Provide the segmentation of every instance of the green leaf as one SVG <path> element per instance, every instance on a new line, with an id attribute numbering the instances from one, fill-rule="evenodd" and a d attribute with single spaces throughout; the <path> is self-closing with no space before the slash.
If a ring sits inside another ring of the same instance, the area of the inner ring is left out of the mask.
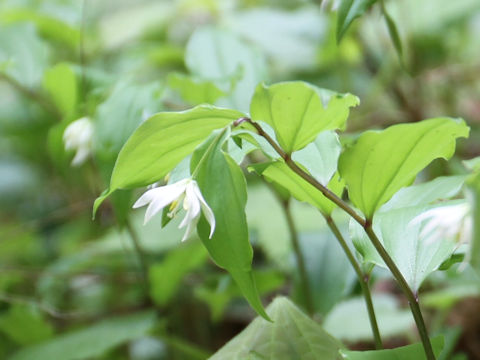
<path id="1" fill-rule="evenodd" d="M 76 50 L 76 46 L 79 44 L 81 35 L 79 30 L 70 26 L 70 25 L 57 18 L 25 8 L 18 8 L 14 9 L 2 9 L 0 16 L 0 20 L 6 24 L 27 21 L 34 23 L 38 31 L 41 35 L 50 39 L 58 41 Z"/>
<path id="2" fill-rule="evenodd" d="M 282 160 L 264 164 L 253 165 L 249 167 L 269 180 L 280 185 L 289 191 L 293 197 L 302 202 L 307 202 L 316 207 L 324 214 L 327 215 L 331 214 L 336 205 L 328 199 L 316 188 L 290 169 Z M 331 180 L 328 185 L 328 187 L 331 191 L 340 196 L 342 194 L 344 187 L 344 183 L 339 178 L 337 173 Z"/>
<path id="3" fill-rule="evenodd" d="M 432 233 L 423 233 L 422 230 L 425 222 L 430 221 L 411 222 L 418 216 L 428 210 L 444 207 L 446 211 L 445 216 L 448 216 L 449 206 L 458 205 L 459 201 L 441 202 L 443 206 L 433 205 L 420 205 L 396 209 L 385 212 L 381 212 L 376 215 L 373 222 L 373 227 L 380 240 L 413 291 L 417 291 L 425 278 L 431 273 L 439 268 L 442 263 L 451 256 L 458 245 L 455 235 L 447 236 L 431 237 Z M 370 262 L 386 268 L 384 263 L 371 243 L 360 225 L 351 221 L 351 237 L 357 249 L 362 255 L 365 262 Z"/>
<path id="4" fill-rule="evenodd" d="M 148 119 L 137 128 L 120 151 L 111 177 L 110 186 L 94 203 L 94 214 L 104 199 L 117 189 L 139 187 L 149 185 L 161 179 L 179 163 L 183 158 L 192 153 L 196 146 L 202 142 L 214 130 L 225 126 L 244 115 L 237 111 L 202 105 L 183 112 L 161 112 Z"/>
<path id="5" fill-rule="evenodd" d="M 458 175 L 456 176 L 451 176 L 439 177 L 433 180 L 424 183 L 416 184 L 400 189 L 392 198 L 379 209 L 379 212 L 385 212 L 393 209 L 405 207 L 414 206 L 425 204 L 430 204 L 451 198 L 457 195 L 462 188 L 467 177 L 463 175 Z"/>
<path id="6" fill-rule="evenodd" d="M 38 342 L 49 338 L 53 335 L 54 329 L 44 318 L 38 309 L 32 306 L 18 305 L 14 305 L 0 316 L 0 330 L 15 342 L 21 345 L 26 345 Z"/>
<path id="7" fill-rule="evenodd" d="M 337 134 L 333 131 L 324 131 L 318 135 L 316 139 L 301 150 L 297 151 L 292 154 L 292 159 L 296 162 L 304 166 L 313 177 L 323 185 L 327 185 L 337 170 L 337 163 L 341 150 L 341 146 Z"/>
<path id="8" fill-rule="evenodd" d="M 388 12 L 386 10 L 384 5 L 382 8 L 383 13 L 390 37 L 393 43 L 395 49 L 400 60 L 401 61 L 403 61 L 403 53 L 402 42 L 395 22 Z"/>
<path id="9" fill-rule="evenodd" d="M 422 343 L 416 343 L 414 344 L 393 349 L 366 351 L 351 351 L 341 350 L 341 354 L 345 360 L 421 360 L 426 359 L 426 357 Z M 431 341 L 434 353 L 436 357 L 441 353 L 444 343 L 443 336 L 438 336 L 430 340 Z"/>
<path id="10" fill-rule="evenodd" d="M 214 261 L 221 267 L 227 269 L 234 279 L 244 295 L 254 309 L 261 315 L 267 318 L 256 287 L 251 267 L 253 255 L 253 251 L 249 241 L 249 235 L 245 212 L 247 198 L 246 183 L 242 170 L 228 154 L 224 153 L 222 149 L 230 134 L 225 132 L 214 134 L 193 153 L 191 163 L 191 171 L 197 182 L 206 201 L 214 213 L 215 219 L 215 230 L 213 235 L 210 239 L 210 226 L 204 217 L 201 218 L 197 227 L 199 235 Z"/>
<path id="11" fill-rule="evenodd" d="M 66 63 L 60 63 L 44 72 L 43 86 L 48 92 L 52 98 L 55 104 L 62 113 L 65 118 L 69 118 L 74 115 L 77 103 L 77 81 L 74 70 Z"/>
<path id="12" fill-rule="evenodd" d="M 181 245 L 177 248 L 168 252 L 162 262 L 152 265 L 149 269 L 150 292 L 152 298 L 157 305 L 162 306 L 166 305 L 173 297 L 181 284 L 182 279 L 190 272 L 205 263 L 207 257 L 207 253 L 201 243 L 197 241 L 192 241 Z"/>
<path id="13" fill-rule="evenodd" d="M 47 65 L 48 55 L 48 47 L 37 35 L 34 28 L 31 24 L 16 24 L 7 26 L 0 26 L 0 65 L 1 73 L 5 72 L 9 76 L 10 76 L 24 86 L 33 87 L 37 86 L 41 82 L 43 71 Z"/>
<path id="14" fill-rule="evenodd" d="M 152 328 L 155 322 L 155 312 L 144 312 L 131 315 L 105 320 L 89 327 L 69 332 L 56 337 L 49 341 L 25 348 L 14 354 L 9 360 L 53 359 L 58 360 L 69 360 L 93 358 L 97 358 L 110 349 L 130 340 L 135 339 L 144 335 Z"/>
<path id="15" fill-rule="evenodd" d="M 326 130 L 343 129 L 348 116 L 350 107 L 358 105 L 360 99 L 350 94 L 340 94 L 317 88 L 307 83 L 298 81 L 299 82 L 284 82 L 275 84 L 269 87 L 263 84 L 259 84 L 256 89 L 250 105 L 250 113 L 253 120 L 266 122 L 274 128 L 277 140 L 283 149 L 290 154 L 294 151 L 300 150 L 315 139 L 320 132 Z"/>
<path id="16" fill-rule="evenodd" d="M 178 73 L 170 73 L 167 78 L 168 86 L 173 89 L 178 91 L 183 100 L 192 105 L 196 105 L 204 103 L 213 104 L 221 97 L 225 96 L 225 92 L 221 90 L 211 81 L 203 81 Z"/>
<path id="17" fill-rule="evenodd" d="M 232 33 L 223 29 L 208 26 L 196 30 L 190 38 L 186 48 L 185 61 L 187 67 L 193 75 L 201 79 L 215 82 L 220 89 L 228 94 L 225 100 L 216 105 L 233 108 L 244 112 L 248 111 L 250 100 L 256 85 L 266 79 L 266 64 L 263 56 Z"/>
<path id="18" fill-rule="evenodd" d="M 408 185 L 415 179 L 416 175 L 432 161 L 437 158 L 449 159 L 455 151 L 455 139 L 459 137 L 468 137 L 469 129 L 463 120 L 447 118 L 435 118 L 412 124 L 402 124 L 392 126 L 382 131 L 369 131 L 362 134 L 354 146 L 350 147 L 340 156 L 339 165 L 339 171 L 341 176 L 346 182 L 350 198 L 354 205 L 362 211 L 368 219 L 372 218 L 377 209 L 386 202 L 401 188 Z"/>
<path id="19" fill-rule="evenodd" d="M 258 317 L 246 328 L 210 358 L 210 360 L 232 360 L 255 359 L 281 360 L 302 359 L 311 359 L 334 360 L 338 359 L 338 352 L 342 344 L 322 329 L 322 327 L 303 313 L 287 298 L 278 297 L 267 308 L 268 315 L 272 318 L 273 322 L 268 322 Z"/>
<path id="20" fill-rule="evenodd" d="M 95 148 L 97 155 L 108 162 L 113 161 L 117 156 L 120 150 L 127 140 L 146 117 L 159 111 L 161 107 L 159 99 L 161 90 L 156 83 L 141 86 L 120 82 L 115 87 L 109 97 L 101 104 L 97 107 L 95 130 Z"/>
<path id="21" fill-rule="evenodd" d="M 337 19 L 337 42 L 340 42 L 345 33 L 353 21 L 357 18 L 363 15 L 377 0 L 341 0 L 338 12 Z"/>
<path id="22" fill-rule="evenodd" d="M 341 340 L 353 343 L 364 341 L 373 341 L 373 336 L 370 327 L 365 325 L 370 323 L 364 297 L 355 297 L 342 302 L 337 303 L 331 312 L 326 317 L 323 325 L 326 331 Z M 383 338 L 385 339 L 408 333 L 414 325 L 414 320 L 409 310 L 401 308 L 399 302 L 393 295 L 385 294 L 380 294 L 373 297 L 373 302 L 378 325 Z"/>

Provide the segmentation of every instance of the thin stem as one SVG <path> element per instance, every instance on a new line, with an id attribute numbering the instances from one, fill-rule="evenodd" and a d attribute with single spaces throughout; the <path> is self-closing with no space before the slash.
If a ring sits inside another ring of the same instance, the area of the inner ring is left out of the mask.
<path id="1" fill-rule="evenodd" d="M 408 284 L 393 260 L 389 255 L 383 246 L 373 230 L 371 222 L 367 221 L 364 228 L 372 243 L 401 288 L 409 303 L 410 308 L 417 326 L 418 331 L 428 360 L 435 360 L 435 356 L 431 344 L 423 317 L 420 308 L 418 296 L 413 293 Z"/>
<path id="2" fill-rule="evenodd" d="M 129 220 L 126 220 L 126 228 L 129 234 L 131 239 L 141 268 L 143 281 L 146 289 L 148 290 L 148 264 L 147 257 L 143 249 L 140 244 L 140 240 L 138 234 Z"/>
<path id="3" fill-rule="evenodd" d="M 248 118 L 242 118 L 242 121 L 248 122 L 257 130 L 258 134 L 265 138 L 269 143 L 284 160 L 289 167 L 293 171 L 320 191 L 327 198 L 333 202 L 352 217 L 356 221 L 362 226 L 379 254 L 391 272 L 409 302 L 411 310 L 417 326 L 422 342 L 428 360 L 435 360 L 435 358 L 423 317 L 420 310 L 418 297 L 414 295 L 405 279 L 390 256 L 385 249 L 373 230 L 371 220 L 365 220 L 354 211 L 349 205 L 302 169 L 291 159 L 290 155 L 283 151 L 269 135 L 265 133 L 259 124 Z"/>
<path id="4" fill-rule="evenodd" d="M 369 287 L 369 275 L 364 273 L 346 242 L 343 236 L 331 216 L 324 216 L 328 226 L 337 239 L 351 264 L 358 278 L 366 304 L 370 323 L 375 343 L 376 349 L 383 349 L 383 344 L 379 330 L 371 295 Z"/>
<path id="5" fill-rule="evenodd" d="M 313 298 L 307 273 L 304 259 L 299 240 L 298 234 L 292 214 L 291 210 L 290 201 L 283 200 L 281 202 L 285 215 L 287 221 L 287 225 L 289 230 L 291 242 L 293 247 L 297 262 L 300 276 L 300 281 L 301 285 L 305 298 L 306 308 L 309 314 L 312 315 L 314 314 Z"/>

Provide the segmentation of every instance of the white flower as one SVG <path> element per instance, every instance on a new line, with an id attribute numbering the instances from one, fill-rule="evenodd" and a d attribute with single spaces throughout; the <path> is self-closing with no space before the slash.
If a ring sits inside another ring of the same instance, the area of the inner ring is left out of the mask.
<path id="1" fill-rule="evenodd" d="M 459 243 L 468 243 L 471 237 L 473 225 L 471 216 L 469 215 L 470 207 L 468 203 L 461 203 L 461 204 L 442 206 L 428 210 L 414 218 L 409 224 L 413 226 L 425 222 L 419 236 L 430 242 L 433 242 L 438 240 L 447 239 L 455 240 Z"/>
<path id="2" fill-rule="evenodd" d="M 209 237 L 211 238 L 215 229 L 215 220 L 213 212 L 203 197 L 195 180 L 188 178 L 169 185 L 153 188 L 145 192 L 136 202 L 133 206 L 134 209 L 149 204 L 145 215 L 144 224 L 148 222 L 153 216 L 169 204 L 172 204 L 168 216 L 172 217 L 176 215 L 180 208 L 180 204 L 183 200 L 183 207 L 186 212 L 186 214 L 179 226 L 179 228 L 187 227 L 185 234 L 181 241 L 186 240 L 193 232 L 199 220 L 201 211 L 202 211 L 210 225 L 211 230 Z"/>
<path id="3" fill-rule="evenodd" d="M 92 140 L 94 128 L 92 121 L 88 117 L 83 117 L 69 124 L 64 131 L 63 138 L 66 150 L 77 150 L 71 164 L 74 166 L 78 166 L 84 162 L 92 152 Z"/>

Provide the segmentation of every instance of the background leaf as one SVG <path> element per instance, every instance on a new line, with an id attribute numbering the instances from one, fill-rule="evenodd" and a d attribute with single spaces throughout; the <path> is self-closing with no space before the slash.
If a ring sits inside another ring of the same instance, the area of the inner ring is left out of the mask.
<path id="1" fill-rule="evenodd" d="M 392 126 L 382 131 L 369 131 L 363 134 L 353 146 L 344 151 L 339 160 L 339 169 L 341 177 L 346 181 L 350 198 L 354 205 L 360 209 L 368 219 L 371 219 L 376 210 L 387 201 L 401 188 L 411 183 L 417 174 L 433 160 L 440 157 L 447 159 L 453 155 L 455 148 L 455 139 L 459 137 L 468 137 L 469 129 L 462 120 L 458 120 L 447 118 L 435 118 L 412 124 L 402 124 Z"/>
<path id="2" fill-rule="evenodd" d="M 62 113 L 65 118 L 69 118 L 74 115 L 77 103 L 77 81 L 75 73 L 71 67 L 66 63 L 60 63 L 44 72 L 43 85 L 52 98 L 55 104 Z"/>
<path id="3" fill-rule="evenodd" d="M 337 42 L 341 42 L 340 41 L 351 24 L 355 19 L 363 15 L 377 0 L 341 0 L 340 6 L 338 11 L 337 20 Z"/>

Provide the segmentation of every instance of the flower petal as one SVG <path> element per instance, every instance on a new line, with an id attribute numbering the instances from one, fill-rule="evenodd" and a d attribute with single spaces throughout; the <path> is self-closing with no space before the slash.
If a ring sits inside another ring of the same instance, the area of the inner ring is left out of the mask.
<path id="1" fill-rule="evenodd" d="M 179 228 L 182 228 L 195 219 L 199 217 L 201 208 L 200 203 L 196 196 L 193 186 L 193 182 L 189 182 L 186 188 L 185 192 L 184 209 L 188 212 L 179 226 Z"/>
<path id="2" fill-rule="evenodd" d="M 199 188 L 196 182 L 194 182 L 193 187 L 197 199 L 200 201 L 201 207 L 205 217 L 210 225 L 211 229 L 210 233 L 209 238 L 212 238 L 215 228 L 216 225 L 215 220 L 214 214 L 212 210 L 207 203 L 203 197 Z"/>
<path id="3" fill-rule="evenodd" d="M 192 219 L 188 224 L 186 231 L 181 241 L 183 242 L 184 241 L 188 239 L 191 235 L 196 227 L 196 226 L 198 222 L 199 218 L 197 215 L 197 217 Z"/>

